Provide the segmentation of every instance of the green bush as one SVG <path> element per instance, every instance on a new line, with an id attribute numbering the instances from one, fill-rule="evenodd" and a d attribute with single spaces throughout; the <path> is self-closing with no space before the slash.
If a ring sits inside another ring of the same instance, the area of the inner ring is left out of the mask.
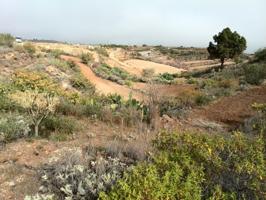
<path id="1" fill-rule="evenodd" d="M 211 98 L 209 96 L 202 94 L 201 94 L 197 96 L 195 100 L 195 101 L 198 106 L 207 105 L 211 100 Z"/>
<path id="2" fill-rule="evenodd" d="M 96 50 L 95 51 L 99 54 L 106 57 L 109 57 L 109 55 L 106 49 L 102 47 L 98 47 L 94 49 Z"/>
<path id="3" fill-rule="evenodd" d="M 60 70 L 66 72 L 70 70 L 71 70 L 72 73 L 77 72 L 75 73 L 80 73 L 79 69 L 73 61 L 65 61 L 58 58 L 51 58 L 47 61 L 50 63 L 48 64 L 56 67 Z"/>
<path id="4" fill-rule="evenodd" d="M 204 135 L 198 134 L 183 134 L 177 133 L 173 134 L 163 133 L 158 136 L 155 142 L 157 149 L 163 152 L 169 153 L 171 158 L 176 159 L 182 162 L 182 158 L 187 156 L 199 166 L 204 167 L 204 181 L 201 187 L 206 189 L 202 191 L 203 198 L 206 199 L 213 196 L 216 186 L 222 189 L 222 192 L 227 195 L 231 195 L 241 199 L 261 199 L 266 188 L 264 187 L 265 181 L 265 159 L 264 143 L 261 137 L 250 138 L 240 133 L 235 133 L 229 137 Z"/>
<path id="5" fill-rule="evenodd" d="M 23 47 L 26 52 L 31 56 L 33 56 L 35 54 L 36 50 L 35 46 L 30 43 L 27 43 L 23 44 Z"/>
<path id="6" fill-rule="evenodd" d="M 25 117 L 16 113 L 1 113 L 0 116 L 0 136 L 3 136 L 4 140 L 8 142 L 19 138 L 26 137 L 29 135 L 30 131 L 30 121 Z"/>
<path id="7" fill-rule="evenodd" d="M 55 58 L 59 59 L 61 55 L 67 54 L 62 50 L 60 49 L 51 49 L 53 50 L 48 50 L 48 53 Z"/>
<path id="8" fill-rule="evenodd" d="M 59 94 L 61 91 L 59 87 L 55 84 L 53 80 L 52 80 L 45 74 L 40 72 L 24 71 L 18 71 L 16 72 L 15 72 L 13 77 L 12 78 L 12 86 L 17 89 L 22 91 L 31 90 L 37 90 L 41 92 L 47 92 L 53 94 Z"/>
<path id="9" fill-rule="evenodd" d="M 5 34 L 1 33 L 0 36 L 0 46 L 3 46 L 12 47 L 15 40 L 15 39 L 12 35 L 8 34 Z"/>
<path id="10" fill-rule="evenodd" d="M 266 62 L 266 48 L 259 50 L 255 53 L 255 61 L 258 62 Z"/>
<path id="11" fill-rule="evenodd" d="M 177 162 L 168 160 L 168 158 L 161 158 L 156 159 L 155 164 L 141 164 L 134 168 L 130 173 L 126 174 L 122 180 L 119 180 L 110 193 L 106 194 L 102 192 L 99 198 L 101 200 L 131 200 L 140 199 L 151 200 L 174 199 L 184 199 L 188 200 L 195 199 L 195 200 L 200 199 L 201 193 L 201 189 L 200 184 L 203 180 L 203 173 L 201 167 L 197 166 L 193 163 L 192 163 L 187 159 L 183 162 L 188 162 L 187 169 L 183 169 Z"/>
<path id="12" fill-rule="evenodd" d="M 87 64 L 88 64 L 93 61 L 93 56 L 91 54 L 87 53 L 82 53 L 80 57 L 82 62 L 82 63 Z"/>
<path id="13" fill-rule="evenodd" d="M 76 73 L 70 80 L 71 86 L 78 90 L 80 90 L 80 91 L 88 93 L 93 94 L 96 92 L 95 86 L 86 79 L 82 74 Z"/>
<path id="14" fill-rule="evenodd" d="M 45 119 L 44 120 L 42 124 L 44 130 L 41 130 L 48 133 L 54 132 L 66 134 L 72 134 L 79 129 L 76 121 L 74 119 L 61 115 L 56 115 L 54 116 L 50 116 Z"/>
<path id="15" fill-rule="evenodd" d="M 151 200 L 172 199 L 264 199 L 266 190 L 265 186 L 266 182 L 265 155 L 264 143 L 262 137 L 249 138 L 240 133 L 234 133 L 233 135 L 225 137 L 221 136 L 212 136 L 203 134 L 177 133 L 168 133 L 164 132 L 159 134 L 154 142 L 157 152 L 152 162 L 145 162 L 139 165 L 129 172 L 114 186 L 110 192 L 100 193 L 100 199 L 104 200 L 141 199 Z"/>
<path id="16" fill-rule="evenodd" d="M 116 67 L 111 67 L 106 64 L 102 64 L 95 68 L 93 68 L 93 69 L 97 76 L 99 76 L 105 79 L 113 81 L 123 85 L 129 80 L 134 81 L 138 80 L 137 79 L 136 77 L 132 76 L 126 71 L 120 68 Z"/>
<path id="17" fill-rule="evenodd" d="M 244 66 L 244 70 L 245 76 L 246 81 L 251 84 L 257 85 L 261 84 L 264 79 L 266 79 L 266 64 L 264 63 L 257 63 L 255 64 L 249 64 Z"/>

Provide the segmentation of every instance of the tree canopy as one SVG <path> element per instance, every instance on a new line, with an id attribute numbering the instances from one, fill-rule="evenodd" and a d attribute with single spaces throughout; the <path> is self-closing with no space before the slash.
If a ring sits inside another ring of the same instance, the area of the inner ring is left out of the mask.
<path id="1" fill-rule="evenodd" d="M 221 68 L 223 68 L 225 59 L 234 58 L 238 57 L 246 48 L 247 47 L 246 43 L 246 39 L 235 31 L 236 32 L 232 32 L 230 28 L 226 27 L 228 28 L 223 29 L 223 31 L 213 36 L 214 42 L 217 44 L 213 44 L 211 41 L 207 50 L 208 50 L 211 59 L 220 59 L 221 63 Z"/>

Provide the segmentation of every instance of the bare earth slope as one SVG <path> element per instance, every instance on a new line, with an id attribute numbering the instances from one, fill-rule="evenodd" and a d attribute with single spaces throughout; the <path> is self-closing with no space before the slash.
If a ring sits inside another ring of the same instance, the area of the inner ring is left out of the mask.
<path id="1" fill-rule="evenodd" d="M 254 103 L 266 103 L 266 86 L 261 87 L 257 87 L 240 93 L 233 96 L 228 97 L 224 97 L 217 101 L 201 109 L 198 109 L 193 112 L 191 118 L 205 118 L 212 121 L 220 122 L 231 125 L 236 126 L 240 125 L 246 119 L 254 115 L 255 113 L 251 106 Z"/>
<path id="2" fill-rule="evenodd" d="M 131 59 L 123 62 L 128 65 L 128 67 L 134 70 L 135 74 L 141 76 L 143 70 L 146 69 L 153 69 L 156 75 L 157 74 L 168 73 L 172 74 L 176 73 L 180 73 L 184 70 L 176 68 L 168 65 L 160 64 L 148 61 L 141 60 L 137 59 Z"/>

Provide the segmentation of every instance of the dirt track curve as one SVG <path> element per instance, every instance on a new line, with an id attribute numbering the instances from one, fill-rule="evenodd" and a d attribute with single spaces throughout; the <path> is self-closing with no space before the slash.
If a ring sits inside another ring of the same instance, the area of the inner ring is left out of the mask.
<path id="1" fill-rule="evenodd" d="M 120 85 L 111 81 L 104 79 L 101 78 L 95 75 L 93 71 L 86 65 L 82 63 L 81 63 L 80 59 L 75 57 L 69 56 L 64 56 L 66 55 L 62 56 L 61 57 L 61 58 L 68 61 L 72 61 L 78 66 L 79 66 L 82 73 L 91 83 L 95 85 L 96 89 L 102 94 L 109 95 L 107 94 L 112 94 L 116 93 L 120 95 L 126 99 L 129 98 L 129 94 L 132 93 L 132 96 L 137 99 L 140 100 L 144 99 L 143 98 L 143 96 L 141 93 L 131 89 L 125 86 Z"/>

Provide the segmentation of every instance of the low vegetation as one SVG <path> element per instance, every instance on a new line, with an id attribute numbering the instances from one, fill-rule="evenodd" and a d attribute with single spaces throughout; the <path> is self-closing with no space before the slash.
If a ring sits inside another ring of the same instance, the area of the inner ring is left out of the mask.
<path id="1" fill-rule="evenodd" d="M 238 63 L 227 68 L 179 75 L 166 73 L 155 75 L 152 69 L 143 70 L 142 78 L 137 77 L 118 67 L 112 67 L 102 63 L 96 63 L 91 54 L 82 54 L 80 58 L 82 62 L 92 68 L 97 76 L 130 87 L 133 82 L 146 82 L 147 91 L 143 92 L 146 98 L 143 102 L 134 99 L 130 93 L 127 100 L 116 94 L 104 95 L 97 93 L 96 87 L 86 79 L 75 62 L 63 60 L 61 55 L 66 55 L 64 51 L 56 49 L 52 50 L 40 49 L 33 43 L 11 46 L 12 36 L 0 35 L 0 45 L 12 53 L 11 65 L 21 62 L 19 55 L 23 55 L 30 65 L 11 68 L 5 67 L 3 81 L 0 82 L 0 145 L 13 142 L 19 139 L 35 148 L 35 138 L 43 138 L 35 149 L 42 148 L 43 143 L 52 144 L 51 150 L 61 155 L 56 159 L 47 161 L 45 165 L 38 165 L 32 172 L 39 176 L 40 189 L 26 195 L 25 200 L 97 199 L 104 200 L 122 200 L 203 199 L 264 199 L 266 192 L 265 144 L 266 116 L 265 102 L 249 104 L 253 115 L 237 128 L 241 131 L 236 131 L 230 125 L 226 126 L 217 123 L 221 129 L 210 130 L 192 124 L 198 119 L 193 119 L 193 111 L 202 110 L 209 112 L 204 106 L 222 97 L 234 95 L 250 88 L 262 88 L 266 78 L 265 49 L 258 51 L 247 61 Z M 142 47 L 121 46 L 126 50 L 130 51 L 135 48 L 148 50 L 152 49 L 172 59 L 186 58 L 190 60 L 206 57 L 207 49 L 184 48 L 150 47 L 146 45 Z M 179 87 L 178 95 L 160 96 L 158 85 L 165 87 Z M 94 49 L 104 61 L 108 56 L 107 48 L 122 48 L 115 45 L 108 45 Z M 42 159 L 42 154 L 34 151 L 33 159 Z M 100 135 L 94 134 L 94 129 L 101 130 Z M 70 152 L 64 150 L 70 146 L 75 149 Z M 220 47 L 212 45 L 217 51 Z M 235 56 L 227 55 L 223 59 Z M 48 151 L 47 156 L 54 155 Z M 23 169 L 32 167 L 25 165 Z M 2 58 L 7 59 L 6 53 Z"/>
<path id="2" fill-rule="evenodd" d="M 1 33 L 0 36 L 0 46 L 12 47 L 15 40 L 15 39 L 12 35 L 8 34 L 5 34 Z"/>
<path id="3" fill-rule="evenodd" d="M 93 68 L 93 70 L 96 74 L 96 75 L 108 80 L 110 80 L 118 83 L 122 85 L 124 85 L 129 81 L 136 81 L 138 80 L 137 77 L 134 76 L 130 74 L 126 71 L 120 68 L 116 67 L 111 67 L 106 64 L 102 64 Z"/>
<path id="4" fill-rule="evenodd" d="M 159 134 L 154 144 L 158 152 L 153 158 L 153 162 L 145 162 L 140 164 L 124 175 L 124 177 L 116 183 L 110 192 L 102 192 L 99 197 L 104 200 L 111 199 L 115 200 L 122 199 L 148 199 L 152 200 L 161 199 L 259 199 L 263 199 L 265 192 L 264 183 L 265 185 L 265 162 L 264 158 L 265 154 L 262 137 L 257 137 L 251 140 L 240 133 L 234 133 L 231 137 L 227 138 L 220 136 L 213 136 L 193 134 L 171 133 L 163 133 Z"/>

